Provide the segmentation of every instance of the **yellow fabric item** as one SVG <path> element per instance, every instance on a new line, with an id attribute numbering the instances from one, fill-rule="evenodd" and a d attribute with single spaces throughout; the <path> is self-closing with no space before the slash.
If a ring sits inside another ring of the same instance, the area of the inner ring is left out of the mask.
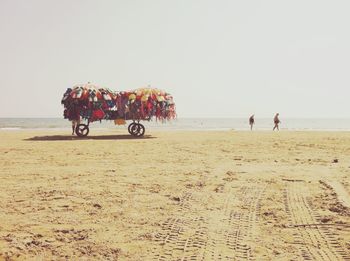
<path id="1" fill-rule="evenodd" d="M 157 96 L 158 103 L 159 102 L 161 102 L 165 100 L 163 96 Z"/>
<path id="2" fill-rule="evenodd" d="M 115 120 L 114 121 L 115 125 L 125 125 L 126 123 L 127 122 L 123 119 L 117 119 Z"/>

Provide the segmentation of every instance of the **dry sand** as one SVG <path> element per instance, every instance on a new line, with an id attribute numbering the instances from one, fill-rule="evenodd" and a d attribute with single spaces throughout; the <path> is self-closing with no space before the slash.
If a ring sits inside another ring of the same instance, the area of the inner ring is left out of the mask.
<path id="1" fill-rule="evenodd" d="M 0 260 L 230 260 L 350 260 L 350 133 L 336 132 L 154 132 L 142 139 L 134 139 L 122 132 L 94 132 L 89 139 L 76 139 L 61 131 L 0 131 Z"/>

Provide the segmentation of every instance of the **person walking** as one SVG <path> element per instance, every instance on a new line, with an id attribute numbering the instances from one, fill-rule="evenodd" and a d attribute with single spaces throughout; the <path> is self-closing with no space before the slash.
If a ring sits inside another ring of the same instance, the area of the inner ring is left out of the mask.
<path id="1" fill-rule="evenodd" d="M 249 122 L 249 123 L 251 131 L 252 131 L 253 127 L 254 123 L 255 125 L 254 113 L 251 117 L 250 115 Z"/>
<path id="2" fill-rule="evenodd" d="M 275 117 L 274 118 L 274 125 L 273 132 L 276 128 L 279 132 L 279 126 L 280 122 L 279 117 L 279 113 L 276 113 Z"/>

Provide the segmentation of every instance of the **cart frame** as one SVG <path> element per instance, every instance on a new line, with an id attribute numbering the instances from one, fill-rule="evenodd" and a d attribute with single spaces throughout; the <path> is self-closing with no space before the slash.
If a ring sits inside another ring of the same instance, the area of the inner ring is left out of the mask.
<path id="1" fill-rule="evenodd" d="M 145 132 L 145 128 L 143 124 L 140 123 L 140 120 L 133 120 L 132 123 L 129 124 L 128 128 L 128 132 L 132 135 L 136 137 L 140 137 L 144 136 Z M 89 126 L 91 122 L 88 120 L 87 124 L 82 123 L 77 125 L 75 132 L 78 137 L 86 137 L 89 133 Z"/>

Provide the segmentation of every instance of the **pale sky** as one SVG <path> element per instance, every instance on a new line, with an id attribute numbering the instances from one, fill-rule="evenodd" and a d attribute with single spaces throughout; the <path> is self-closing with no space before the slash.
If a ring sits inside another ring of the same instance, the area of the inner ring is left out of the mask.
<path id="1" fill-rule="evenodd" d="M 350 1 L 266 0 L 257 1 L 243 0 L 126 0 L 122 1 L 90 0 L 0 0 L 0 117 L 62 117 L 61 97 L 67 88 L 77 84 L 90 82 L 116 90 L 127 90 L 149 85 L 163 89 L 173 94 L 179 117 L 247 117 L 254 112 L 257 117 L 272 117 L 276 111 L 283 117 L 350 117 Z"/>

